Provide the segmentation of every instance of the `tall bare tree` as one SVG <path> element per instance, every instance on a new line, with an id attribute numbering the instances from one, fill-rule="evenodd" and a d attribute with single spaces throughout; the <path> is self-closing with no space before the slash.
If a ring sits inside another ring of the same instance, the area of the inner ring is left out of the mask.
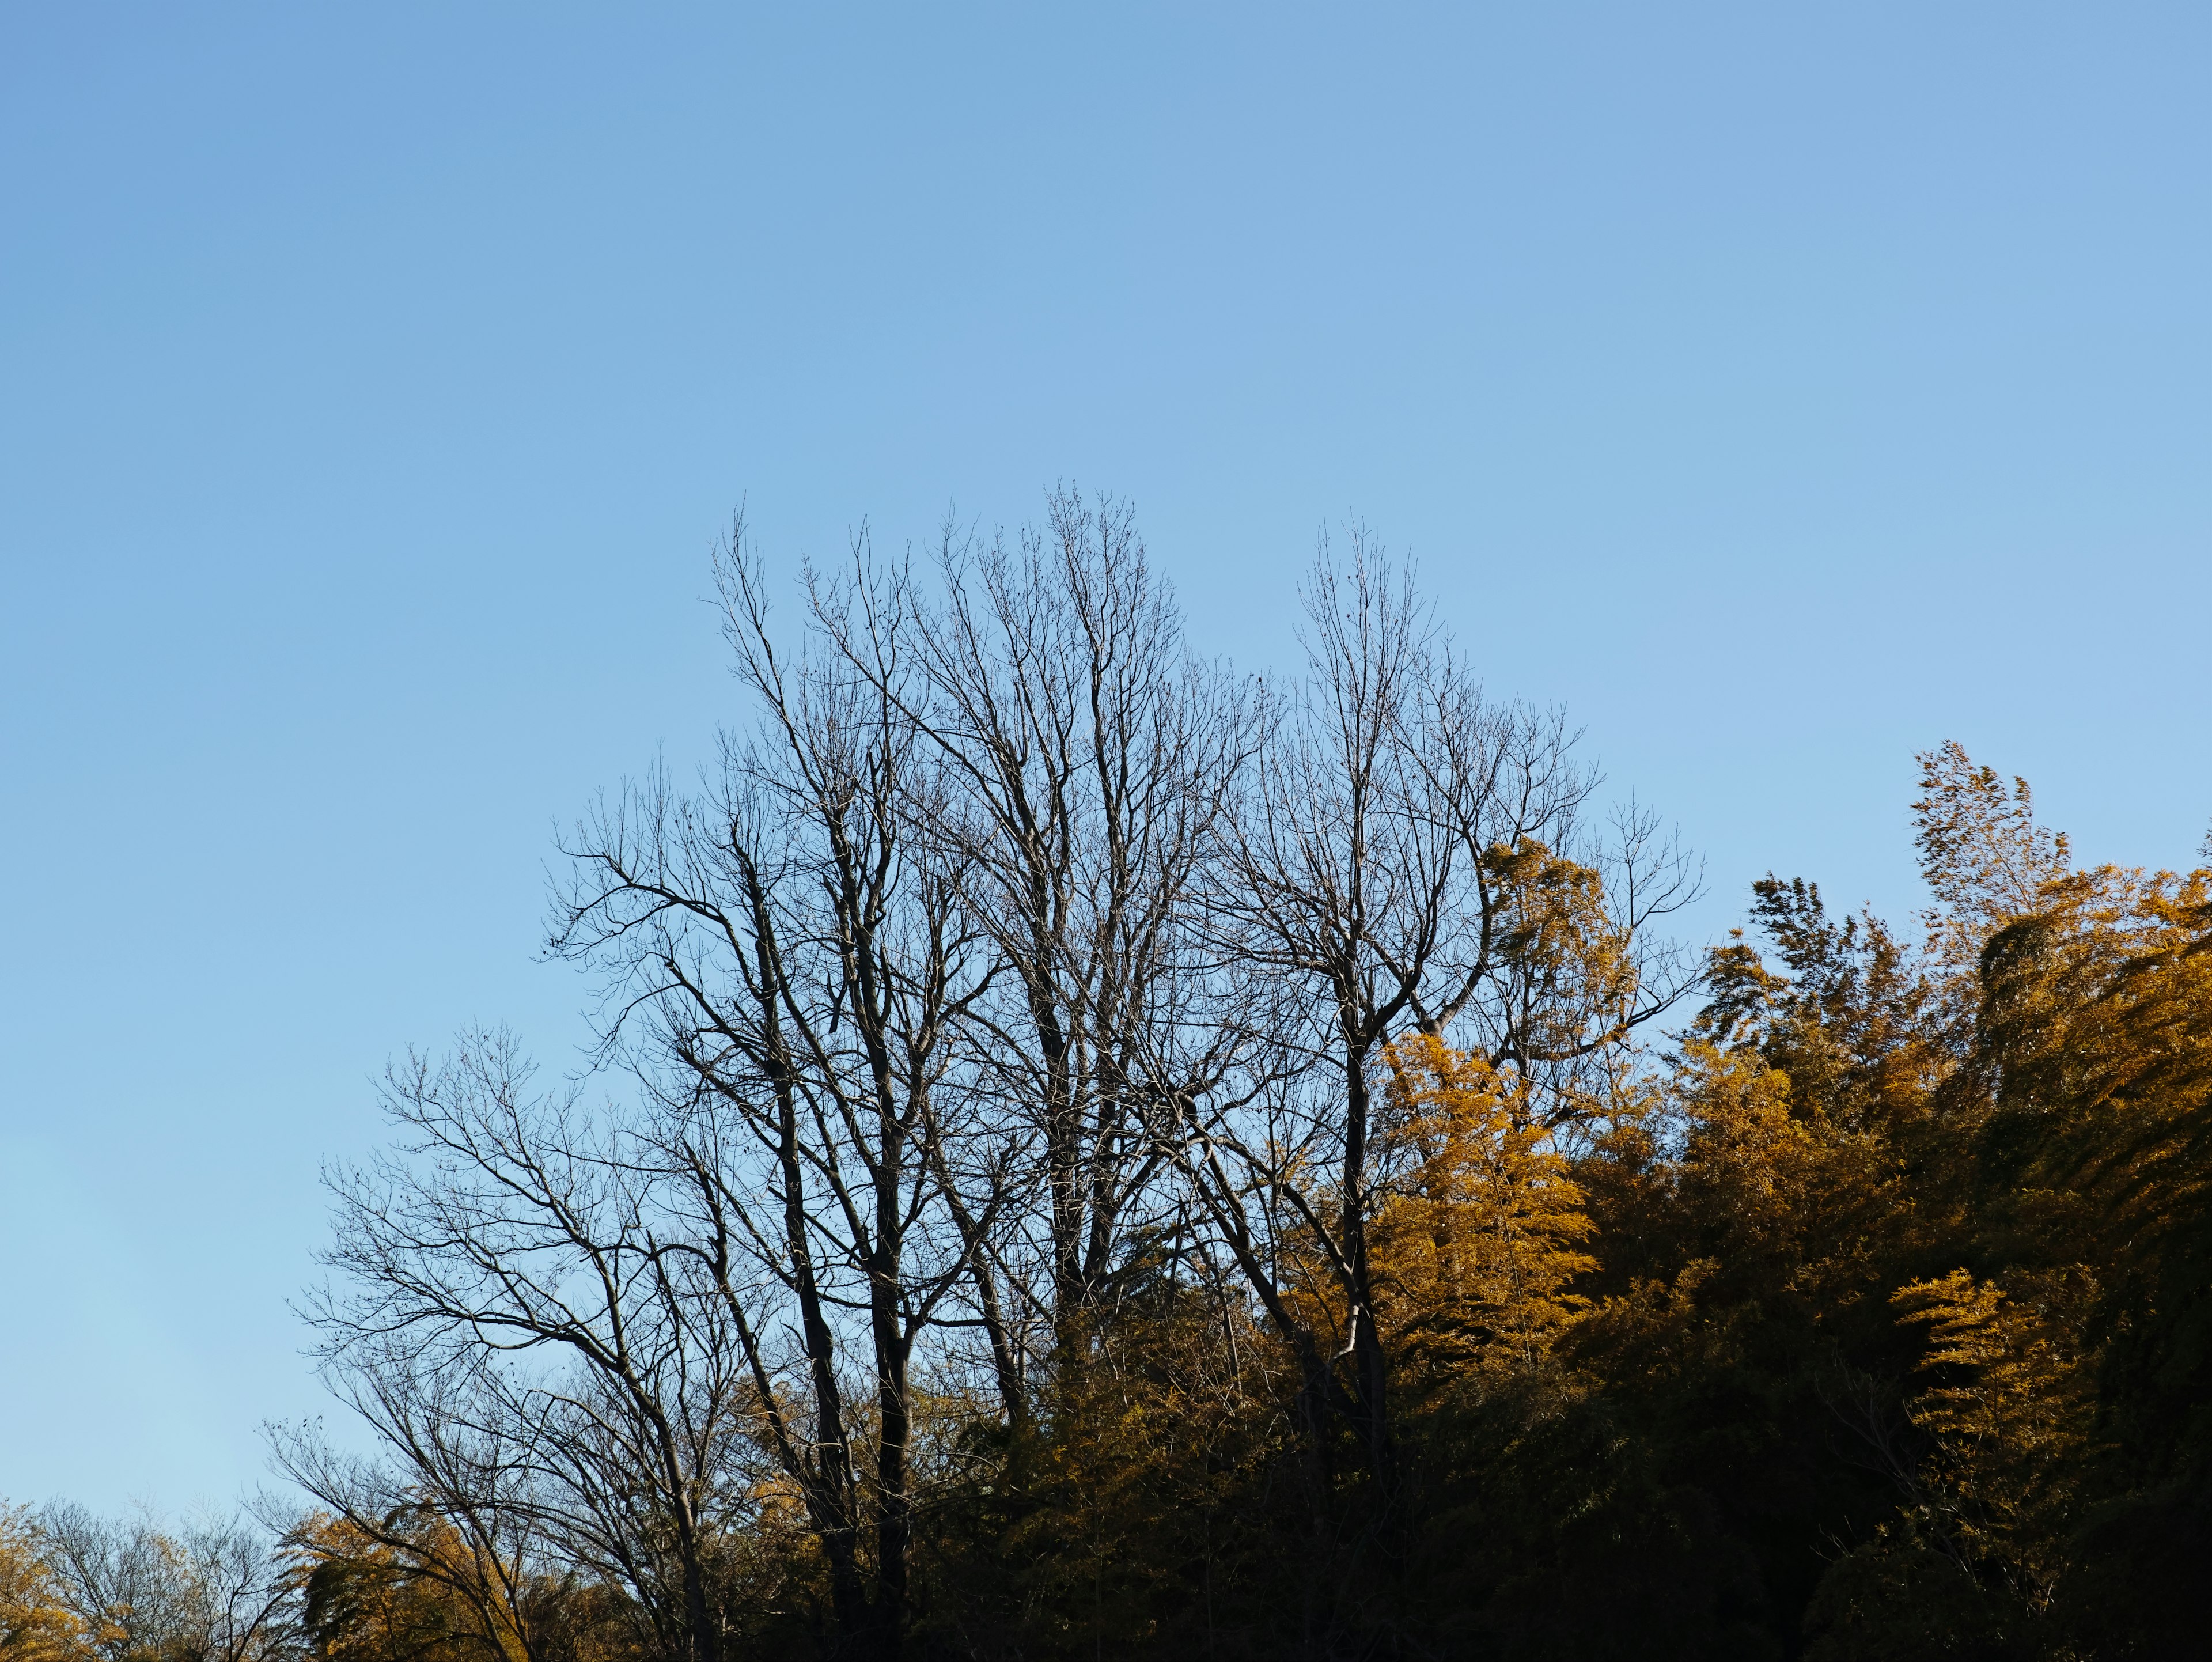
<path id="1" fill-rule="evenodd" d="M 1624 845 L 1587 849 L 1580 817 L 1598 782 L 1572 756 L 1573 737 L 1557 714 L 1489 703 L 1412 587 L 1363 531 L 1341 563 L 1323 545 L 1304 592 L 1306 678 L 1277 700 L 1212 865 L 1203 928 L 1237 990 L 1238 1020 L 1267 1067 L 1241 1102 L 1185 1099 L 1183 1168 L 1258 1299 L 1299 1360 L 1309 1424 L 1348 1428 L 1378 1480 L 1393 1477 L 1389 1336 L 1379 1330 L 1366 1226 L 1379 1192 L 1373 1085 L 1384 1046 L 1413 1030 L 1447 1037 L 1544 1087 L 1559 1120 L 1577 1113 L 1587 1068 L 1668 1008 L 1692 983 L 1690 972 L 1649 939 L 1653 922 L 1685 901 L 1694 886 L 1679 855 L 1641 815 L 1623 819 Z M 1288 1236 L 1301 1241 L 1330 1283 L 1317 1298 L 1296 1299 Z M 1323 1331 L 1316 1313 L 1340 1312 L 1340 1329 Z"/>
<path id="2" fill-rule="evenodd" d="M 511 1037 L 476 1033 L 438 1067 L 417 1059 L 388 1076 L 386 1105 L 405 1138 L 398 1153 L 331 1172 L 337 1241 L 325 1258 L 339 1277 L 317 1295 L 309 1312 L 323 1331 L 325 1364 L 410 1468 L 410 1483 L 442 1502 L 441 1488 L 467 1490 L 492 1549 L 504 1548 L 496 1513 L 525 1512 L 620 1583 L 649 1612 L 666 1653 L 718 1662 L 721 1646 L 708 1562 L 732 1487 L 721 1481 L 745 1424 L 741 1354 L 688 1229 L 683 1186 L 669 1182 L 651 1124 L 593 1117 L 574 1087 L 539 1094 Z M 307 1447 L 278 1441 L 304 1479 L 343 1497 Z"/>
<path id="3" fill-rule="evenodd" d="M 680 799 L 657 780 L 580 828 L 552 937 L 556 952 L 598 965 L 610 987 L 605 1042 L 629 1057 L 657 1106 L 660 1156 L 687 1186 L 687 1250 L 714 1287 L 747 1368 L 761 1441 L 802 1495 L 826 1556 L 838 1629 L 856 1651 L 895 1655 L 904 1623 L 913 1511 L 915 1348 L 934 1325 L 958 1320 L 979 1251 L 996 1226 L 1009 1154 L 993 1154 L 951 1032 L 991 985 L 997 954 L 972 932 L 959 864 L 915 831 L 940 783 L 908 711 L 918 679 L 911 592 L 859 567 L 849 583 L 811 585 L 811 628 L 840 648 L 780 655 L 762 577 L 739 526 L 719 563 L 729 643 L 763 717 L 757 735 L 726 740 L 720 773 L 702 796 Z M 988 1305 L 980 1315 L 1003 1378 L 1014 1369 L 1005 1331 Z M 794 1378 L 811 1409 L 803 1421 L 787 1406 Z"/>
<path id="4" fill-rule="evenodd" d="M 1055 1346 L 1078 1350 L 1135 1236 L 1158 1224 L 1161 1146 L 1148 1132 L 1147 1104 L 1205 1088 L 1221 1069 L 1208 1027 L 1193 1018 L 1203 977 L 1186 923 L 1200 860 L 1237 777 L 1249 725 L 1233 681 L 1188 654 L 1172 594 L 1150 565 L 1129 506 L 1062 489 L 1048 497 L 1047 525 L 987 539 L 946 532 L 938 549 L 939 594 L 915 601 L 916 674 L 897 685 L 882 677 L 872 641 L 832 630 L 850 664 L 897 706 L 931 748 L 943 785 L 927 798 L 921 831 L 962 870 L 970 926 L 998 952 L 1008 972 L 963 1012 L 963 1035 L 1018 1121 L 1034 1131 L 1039 1204 L 1012 1220 L 1042 1235 L 978 1266 L 1039 1269 L 1029 1305 L 1048 1317 Z"/>
<path id="5" fill-rule="evenodd" d="M 400 1464 L 380 1476 L 291 1444 L 298 1474 L 337 1511 L 403 1552 L 405 1504 L 434 1505 L 493 1567 L 482 1597 L 532 1662 L 531 1555 L 544 1549 L 627 1592 L 662 1654 L 717 1662 L 730 1619 L 717 1555 L 766 1505 L 795 1504 L 820 1549 L 833 1636 L 845 1655 L 895 1657 L 908 1624 L 915 1517 L 929 1494 L 932 1402 L 1023 1427 L 1042 1355 L 1084 1366 L 1123 1295 L 1153 1297 L 1181 1263 L 1236 1333 L 1250 1312 L 1219 1284 L 1224 1253 L 1297 1360 L 1311 1451 L 1348 1432 L 1387 1495 L 1395 1472 L 1389 1369 L 1367 1228 L 1393 1172 L 1376 1123 L 1377 1074 L 1393 1039 L 1419 1030 L 1484 1056 L 1546 1132 L 1569 1140 L 1605 1119 L 1633 1040 L 1690 983 L 1652 929 L 1694 885 L 1656 821 L 1632 809 L 1601 836 L 1584 819 L 1596 782 L 1558 715 L 1493 703 L 1364 533 L 1308 585 L 1305 678 L 1267 696 L 1193 658 L 1126 506 L 1055 493 L 1043 528 L 986 539 L 946 532 L 930 570 L 875 562 L 863 534 L 843 571 L 807 571 L 795 636 L 773 627 L 763 566 L 740 522 L 716 562 L 726 636 L 756 719 L 689 792 L 659 770 L 597 806 L 564 840 L 549 949 L 597 975 L 604 994 L 594 1067 L 629 1070 L 635 1105 L 594 1119 L 575 1090 L 534 1095 L 509 1044 L 471 1039 L 446 1067 L 402 1069 L 389 1097 L 408 1141 L 395 1158 L 337 1175 L 340 1285 L 319 1306 L 332 1367 Z"/>

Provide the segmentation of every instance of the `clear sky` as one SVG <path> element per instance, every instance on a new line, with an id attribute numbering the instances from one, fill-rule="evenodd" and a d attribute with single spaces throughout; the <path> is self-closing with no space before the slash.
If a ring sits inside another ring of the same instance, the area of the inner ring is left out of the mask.
<path id="1" fill-rule="evenodd" d="M 550 825 L 661 749 L 679 766 L 739 715 L 705 607 L 708 547 L 741 496 L 777 557 L 836 554 L 864 515 L 893 548 L 945 514 L 1018 521 L 1056 478 L 1129 495 L 1204 643 L 1253 667 L 1288 659 L 1292 580 L 1320 524 L 1359 514 L 1419 568 L 1497 691 L 1568 702 L 1616 788 L 1662 807 L 1710 861 L 1699 936 L 1725 929 L 1769 867 L 1900 915 L 1916 904 L 1906 819 L 1915 751 L 1948 737 L 2033 783 L 2087 857 L 2186 864 L 2211 817 L 2212 10 L 2007 4 L 1104 7 L 9 6 L 0 11 L 0 1496 L 178 1507 L 260 1482 L 259 1422 L 321 1411 L 288 1307 L 324 1227 L 316 1168 L 377 1138 L 368 1079 L 391 1053 L 503 1018 L 560 1063 L 584 989 L 533 957 Z"/>

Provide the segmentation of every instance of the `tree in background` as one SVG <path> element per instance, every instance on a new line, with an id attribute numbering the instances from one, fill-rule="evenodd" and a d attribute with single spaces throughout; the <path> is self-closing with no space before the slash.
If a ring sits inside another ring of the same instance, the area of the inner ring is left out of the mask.
<path id="1" fill-rule="evenodd" d="M 84 1636 L 82 1625 L 66 1598 L 62 1580 L 50 1556 L 52 1543 L 27 1507 L 0 1507 L 0 1657 L 9 1662 L 66 1662 L 78 1655 Z"/>
<path id="2" fill-rule="evenodd" d="M 38 1511 L 0 1507 L 0 1654 L 27 1662 L 270 1662 L 297 1653 L 296 1580 L 276 1537 L 243 1515 L 202 1517 L 173 1530 L 146 1516 L 127 1521 L 100 1518 L 79 1507 L 57 1503 Z"/>

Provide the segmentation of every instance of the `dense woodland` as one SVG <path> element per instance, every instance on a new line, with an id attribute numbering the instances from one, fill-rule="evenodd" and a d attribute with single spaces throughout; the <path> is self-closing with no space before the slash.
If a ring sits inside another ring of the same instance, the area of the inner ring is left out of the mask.
<path id="1" fill-rule="evenodd" d="M 366 1459 L 296 1426 L 270 1432 L 288 1501 L 173 1531 L 50 1506 L 0 1523 L 0 1658 L 20 1662 L 736 1662 L 747 1658 L 2178 1658 L 2212 1653 L 2201 1582 L 2212 1533 L 2212 874 L 2078 868 L 2014 782 L 1947 745 L 1926 753 L 1912 819 L 1929 905 L 1906 926 L 1837 910 L 1798 876 L 1752 884 L 1747 930 L 1699 956 L 1668 933 L 1698 874 L 1648 810 L 1604 802 L 1562 716 L 1487 695 L 1478 665 L 1362 534 L 1322 553 L 1307 580 L 1299 674 L 1244 679 L 1194 652 L 1124 508 L 1060 495 L 1036 531 L 806 573 L 787 619 L 740 526 L 716 563 L 744 717 L 694 785 L 653 772 L 596 803 L 564 838 L 547 944 L 592 985 L 598 1026 L 583 1064 L 538 1071 L 496 1032 L 391 1070 L 389 1149 L 333 1172 L 329 1277 L 307 1304 L 332 1389 L 376 1434 Z"/>

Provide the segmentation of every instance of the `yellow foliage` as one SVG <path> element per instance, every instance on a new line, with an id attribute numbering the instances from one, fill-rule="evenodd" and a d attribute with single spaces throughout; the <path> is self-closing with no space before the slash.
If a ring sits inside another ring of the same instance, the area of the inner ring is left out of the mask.
<path id="1" fill-rule="evenodd" d="M 0 1507 L 0 1662 L 69 1662 L 83 1652 L 82 1627 L 68 1607 L 40 1532 L 25 1509 Z"/>
<path id="2" fill-rule="evenodd" d="M 1607 1089 L 1590 1090 L 1589 1075 L 1612 1075 L 1639 993 L 1639 961 L 1631 935 L 1613 916 L 1602 872 L 1559 854 L 1535 840 L 1524 837 L 1510 848 L 1498 843 L 1486 852 L 1482 863 L 1499 899 L 1498 952 L 1510 971 L 1516 1014 L 1515 1054 L 1525 1071 L 1545 1059 L 1583 1058 L 1562 1072 L 1544 1067 L 1547 1092 L 1564 1092 L 1564 1099 L 1547 1102 L 1547 1117 L 1595 1109 Z"/>
<path id="3" fill-rule="evenodd" d="M 1800 1200 L 1817 1153 L 1810 1130 L 1794 1113 L 1790 1076 L 1767 1065 L 1756 1051 L 1725 1050 L 1700 1040 L 1685 1044 L 1682 1087 L 1690 1112 L 1690 1129 L 1684 1161 L 1687 1183 L 1738 1228 L 1773 1227 Z"/>
<path id="4" fill-rule="evenodd" d="M 1529 1370 L 1547 1355 L 1558 1333 L 1587 1303 L 1566 1288 L 1596 1263 L 1577 1246 L 1590 1232 L 1581 1191 L 1547 1132 L 1528 1119 L 1514 1082 L 1478 1056 L 1452 1050 L 1433 1036 L 1414 1033 L 1391 1045 L 1383 1151 L 1398 1174 L 1377 1206 L 1368 1235 L 1382 1329 L 1398 1346 L 1401 1364 L 1447 1374 Z"/>
<path id="5" fill-rule="evenodd" d="M 1689 1217 L 1700 1221 L 1707 1245 L 1734 1266 L 1737 1282 L 1748 1271 L 1778 1286 L 1796 1283 L 1807 1256 L 1808 1237 L 1836 1197 L 1830 1192 L 1840 1184 L 1863 1190 L 1865 1173 L 1835 1170 L 1839 1148 L 1832 1127 L 1810 1125 L 1797 1113 L 1790 1075 L 1768 1065 L 1756 1050 L 1725 1050 L 1702 1040 L 1686 1043 L 1677 1085 L 1688 1125 L 1678 1178 L 1678 1197 Z"/>
<path id="6" fill-rule="evenodd" d="M 406 1554 L 343 1519 L 320 1516 L 305 1523 L 294 1537 L 306 1593 L 307 1626 L 319 1655 L 330 1662 L 387 1662 L 395 1658 L 424 1659 L 426 1662 L 482 1662 L 489 1656 L 520 1662 L 529 1654 L 495 1569 L 489 1570 L 448 1522 L 428 1513 L 410 1523 Z"/>
<path id="7" fill-rule="evenodd" d="M 1923 1519 L 1971 1556 L 1996 1565 L 2032 1610 L 2046 1605 L 2063 1563 L 2059 1547 L 2069 1507 L 2072 1463 L 2084 1446 L 2091 1383 L 2087 1361 L 2073 1341 L 2067 1317 L 2085 1306 L 2094 1288 L 2082 1276 L 2047 1279 L 2032 1304 L 1960 1269 L 1937 1279 L 1909 1283 L 1892 1295 L 1901 1321 L 1927 1325 L 1931 1346 L 1922 1368 L 1945 1371 L 1949 1382 L 1919 1394 L 1906 1408 L 1912 1422 L 1932 1436 L 1939 1452 Z"/>

